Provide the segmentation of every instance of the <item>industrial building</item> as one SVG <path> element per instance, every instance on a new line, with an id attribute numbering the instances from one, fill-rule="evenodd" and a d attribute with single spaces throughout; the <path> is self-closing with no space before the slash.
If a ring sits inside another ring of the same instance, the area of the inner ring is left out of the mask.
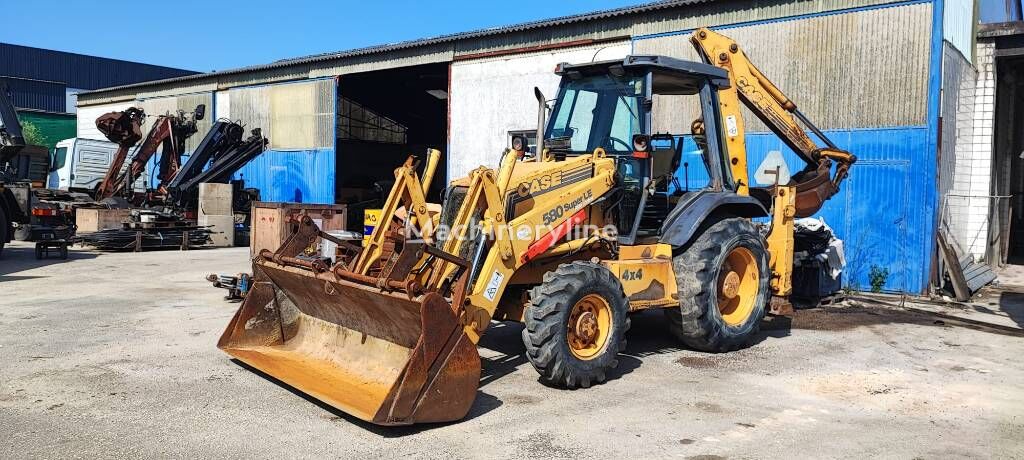
<path id="1" fill-rule="evenodd" d="M 551 72 L 556 63 L 614 59 L 630 54 L 661 54 L 696 60 L 687 37 L 697 27 L 710 25 L 737 40 L 751 58 L 839 145 L 860 158 L 841 192 L 819 213 L 844 241 L 847 261 L 844 284 L 865 289 L 872 267 L 889 269 L 884 290 L 922 294 L 936 276 L 936 238 L 941 218 L 958 219 L 959 214 L 943 212 L 943 205 L 957 182 L 954 171 L 967 115 L 956 116 L 966 75 L 976 70 L 974 2 L 942 0 L 787 0 L 769 1 L 687 0 L 663 2 L 347 51 L 303 57 L 244 68 L 113 87 L 78 95 L 78 137 L 102 138 L 92 122 L 103 113 L 140 105 L 148 113 L 192 109 L 201 102 L 211 109 L 207 121 L 227 117 L 263 131 L 271 141 L 267 151 L 239 174 L 249 186 L 260 188 L 263 200 L 326 203 L 357 202 L 373 194 L 373 182 L 387 179 L 405 155 L 433 147 L 443 150 L 446 177 L 459 177 L 481 164 L 494 167 L 512 135 L 536 130 L 537 108 L 533 87 L 553 98 L 559 78 Z M 797 157 L 752 116 L 747 122 L 747 147 L 755 162 L 775 149 L 783 152 L 792 168 L 801 166 Z M 954 239 L 970 247 L 965 224 L 948 222 Z M 683 118 L 668 123 L 690 123 Z"/>
<path id="2" fill-rule="evenodd" d="M 22 122 L 30 123 L 38 129 L 46 147 L 52 148 L 56 142 L 75 136 L 77 94 L 87 90 L 195 74 L 197 72 L 160 66 L 10 44 L 0 42 L 0 87 L 7 91 L 18 112 Z"/>

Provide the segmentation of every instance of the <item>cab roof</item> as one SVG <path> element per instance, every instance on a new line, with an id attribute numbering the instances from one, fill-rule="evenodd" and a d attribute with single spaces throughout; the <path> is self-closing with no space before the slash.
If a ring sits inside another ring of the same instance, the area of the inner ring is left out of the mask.
<path id="1" fill-rule="evenodd" d="M 559 63 L 554 72 L 561 76 L 570 78 L 611 73 L 616 75 L 618 68 L 624 74 L 642 75 L 649 71 L 653 74 L 653 94 L 693 94 L 697 92 L 702 81 L 708 80 L 718 88 L 728 88 L 730 85 L 727 71 L 712 65 L 660 55 L 629 55 L 621 60 L 610 60 L 579 64 Z"/>

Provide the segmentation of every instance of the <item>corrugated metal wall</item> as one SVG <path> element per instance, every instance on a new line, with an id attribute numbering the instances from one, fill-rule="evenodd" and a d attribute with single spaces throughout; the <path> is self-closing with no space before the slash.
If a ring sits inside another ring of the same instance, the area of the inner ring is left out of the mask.
<path id="1" fill-rule="evenodd" d="M 935 161 L 934 153 L 926 149 L 929 128 L 923 126 L 825 131 L 827 135 L 839 146 L 857 154 L 858 162 L 851 168 L 849 177 L 838 194 L 829 200 L 817 216 L 823 218 L 844 242 L 847 267 L 844 273 L 844 285 L 860 289 L 870 289 L 868 274 L 872 266 L 887 267 L 891 273 L 883 289 L 892 292 L 923 293 L 926 286 L 923 282 L 929 273 L 930 257 L 922 248 L 932 242 L 932 236 L 924 222 L 934 217 L 929 213 L 925 214 L 920 200 L 928 195 L 921 187 L 928 186 L 927 178 L 920 174 L 922 164 Z M 760 133 L 747 135 L 748 162 L 755 168 L 771 150 L 781 151 L 791 169 L 803 162 L 772 133 Z"/>
<path id="2" fill-rule="evenodd" d="M 302 84 L 277 85 L 270 87 L 270 129 L 271 149 L 327 148 L 333 146 L 335 121 L 334 112 L 334 91 L 335 81 L 331 79 Z"/>
<path id="3" fill-rule="evenodd" d="M 167 78 L 197 73 L 192 71 L 125 61 L 30 47 L 10 44 L 0 43 L 0 72 L 7 76 L 62 82 L 71 88 L 94 89 Z"/>
<path id="4" fill-rule="evenodd" d="M 335 58 L 329 55 L 295 59 L 293 63 L 285 61 L 249 71 L 212 73 L 195 80 L 151 85 L 144 89 L 128 88 L 81 96 L 81 106 L 124 101 L 143 91 L 151 95 L 171 95 L 184 92 L 213 91 L 238 87 L 330 76 L 430 63 L 447 62 L 458 56 L 587 40 L 633 37 L 687 29 L 710 24 L 725 24 L 764 20 L 890 3 L 892 0 L 819 0 L 737 1 L 715 0 L 639 14 L 624 15 L 600 19 L 505 32 L 496 29 L 494 35 L 476 36 L 452 41 Z"/>
<path id="5" fill-rule="evenodd" d="M 674 10 L 661 10 L 639 15 L 617 17 L 600 21 L 576 23 L 553 27 L 547 27 L 519 33 L 498 35 L 456 43 L 454 55 L 476 54 L 531 46 L 563 43 L 578 40 L 635 37 L 689 29 L 709 25 L 732 24 L 825 12 L 887 3 L 892 0 L 825 0 L 803 1 L 734 1 L 717 0 L 687 5 Z"/>
<path id="6" fill-rule="evenodd" d="M 37 110 L 51 112 L 64 113 L 66 108 L 65 84 L 57 82 L 5 77 L 0 76 L 0 90 L 5 90 L 9 92 L 12 102 L 16 108 Z"/>
<path id="7" fill-rule="evenodd" d="M 943 38 L 950 43 L 969 61 L 973 61 L 975 37 L 975 27 L 976 21 L 974 0 L 943 0 Z"/>
<path id="8" fill-rule="evenodd" d="M 913 3 L 724 28 L 719 30 L 738 41 L 751 59 L 839 146 L 849 150 L 859 157 L 842 189 L 819 213 L 845 243 L 848 263 L 843 284 L 862 290 L 871 287 L 867 276 L 873 266 L 889 268 L 890 274 L 884 290 L 917 293 L 924 292 L 930 267 L 931 221 L 935 216 L 921 200 L 929 200 L 935 179 L 921 173 L 937 160 L 929 146 L 928 110 L 931 45 L 932 4 Z M 748 113 L 746 118 L 748 162 L 754 169 L 771 150 L 782 151 L 791 170 L 800 170 L 803 162 L 758 120 Z M 635 39 L 633 52 L 672 55 L 695 60 L 688 33 Z M 663 101 L 655 108 L 667 114 L 656 118 L 656 130 L 668 126 L 675 132 L 686 132 L 697 111 L 685 107 L 667 111 Z"/>
<path id="9" fill-rule="evenodd" d="M 914 4 L 906 6 L 894 7 L 719 29 L 725 34 L 737 41 L 750 59 L 800 106 L 802 111 L 822 129 L 881 127 L 925 124 L 926 112 L 931 4 Z M 660 54 L 695 60 L 699 58 L 689 41 L 690 33 L 635 40 L 633 52 L 637 54 Z M 688 127 L 697 114 L 697 107 L 685 106 L 676 111 L 661 111 L 665 116 L 655 121 L 655 126 Z M 746 122 L 747 131 L 760 132 L 768 130 L 761 121 L 748 115 Z"/>
<path id="10" fill-rule="evenodd" d="M 146 112 L 147 116 L 142 128 L 144 135 L 150 130 L 157 116 L 169 113 L 174 114 L 178 111 L 193 112 L 199 104 L 206 104 L 206 116 L 197 123 L 197 133 L 186 139 L 185 152 L 191 152 L 196 148 L 211 126 L 214 120 L 212 111 L 214 107 L 212 93 L 196 93 L 170 97 L 152 98 L 139 101 L 135 106 L 140 107 Z"/>
<path id="11" fill-rule="evenodd" d="M 235 175 L 246 181 L 246 186 L 261 189 L 261 200 L 315 203 L 334 203 L 336 169 L 334 129 L 335 125 L 335 104 L 336 84 L 332 78 L 301 82 L 240 88 L 217 92 L 216 117 L 240 121 L 248 131 L 258 127 L 270 141 L 269 149 Z"/>

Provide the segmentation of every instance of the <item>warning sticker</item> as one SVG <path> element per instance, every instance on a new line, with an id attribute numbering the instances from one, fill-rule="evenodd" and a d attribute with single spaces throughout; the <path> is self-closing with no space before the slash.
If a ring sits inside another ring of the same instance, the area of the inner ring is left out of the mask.
<path id="1" fill-rule="evenodd" d="M 729 137 L 736 137 L 738 134 L 738 130 L 736 116 L 730 115 L 725 118 L 726 123 L 727 133 Z"/>
<path id="2" fill-rule="evenodd" d="M 490 280 L 483 294 L 488 300 L 493 301 L 497 294 L 502 282 L 504 275 L 497 271 L 495 271 Z"/>

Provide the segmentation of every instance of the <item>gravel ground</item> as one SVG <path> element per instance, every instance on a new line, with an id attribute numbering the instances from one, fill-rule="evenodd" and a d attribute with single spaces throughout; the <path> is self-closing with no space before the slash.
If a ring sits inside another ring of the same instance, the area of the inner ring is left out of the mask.
<path id="1" fill-rule="evenodd" d="M 799 311 L 794 318 L 769 321 L 753 347 L 724 355 L 701 354 L 677 346 L 665 330 L 660 311 L 635 316 L 627 350 L 610 382 L 587 390 L 567 391 L 543 386 L 526 360 L 517 324 L 495 324 L 480 344 L 484 377 L 468 419 L 456 424 L 385 428 L 364 424 L 252 372 L 218 350 L 214 344 L 237 307 L 202 279 L 206 273 L 247 271 L 247 248 L 110 254 L 73 250 L 70 261 L 34 261 L 30 246 L 15 243 L 0 262 L 0 444 L 6 458 L 49 457 L 343 457 L 350 458 L 549 457 L 568 458 L 623 457 L 758 458 L 803 456 L 821 458 L 858 457 L 895 458 L 1024 457 L 1024 339 L 1019 331 L 940 319 L 926 312 L 898 310 L 869 304 Z"/>

